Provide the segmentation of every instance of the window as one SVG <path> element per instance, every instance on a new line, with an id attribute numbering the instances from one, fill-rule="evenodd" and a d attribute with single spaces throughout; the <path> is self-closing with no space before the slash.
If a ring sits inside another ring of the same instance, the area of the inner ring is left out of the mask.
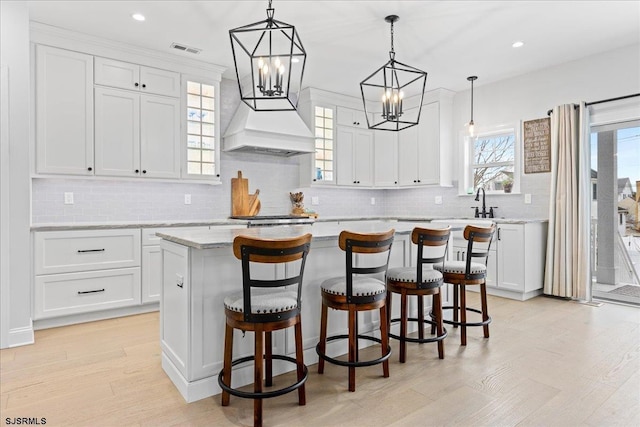
<path id="1" fill-rule="evenodd" d="M 334 113 L 332 108 L 325 108 L 320 106 L 316 106 L 314 111 L 315 147 L 315 158 L 314 162 L 315 170 L 313 178 L 315 182 L 332 182 L 334 178 Z"/>
<path id="2" fill-rule="evenodd" d="M 495 132 L 480 134 L 476 138 L 469 141 L 470 154 L 468 183 L 472 192 L 481 187 L 488 191 L 511 192 L 511 186 L 519 190 L 519 178 L 516 166 L 517 153 L 516 134 L 513 129 L 504 129 Z"/>
<path id="3" fill-rule="evenodd" d="M 216 141 L 215 98 L 215 86 L 187 80 L 187 100 L 186 104 L 187 122 L 187 146 L 186 167 L 188 176 L 211 177 L 218 175 L 219 166 L 216 162 L 216 153 L 217 145 Z"/>

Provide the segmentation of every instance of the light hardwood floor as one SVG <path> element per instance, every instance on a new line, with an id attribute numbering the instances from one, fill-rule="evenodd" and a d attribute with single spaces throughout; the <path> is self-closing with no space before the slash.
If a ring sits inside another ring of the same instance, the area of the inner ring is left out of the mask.
<path id="1" fill-rule="evenodd" d="M 318 375 L 313 364 L 307 384 L 307 406 L 298 407 L 295 393 L 264 401 L 264 421 L 266 426 L 425 426 L 435 425 L 478 426 L 640 426 L 640 308 L 606 304 L 596 307 L 541 296 L 523 303 L 489 296 L 489 306 L 492 317 L 491 338 L 483 340 L 480 328 L 470 328 L 467 348 L 459 347 L 459 332 L 449 327 L 445 359 L 439 361 L 435 344 L 408 344 L 407 364 L 399 364 L 397 357 L 397 343 L 394 339 L 390 378 L 382 379 L 380 366 L 357 369 L 357 392 L 347 392 L 347 369 L 328 364 L 323 375 Z M 45 417 L 47 426 L 164 426 L 173 425 L 242 426 L 252 424 L 252 401 L 232 397 L 231 406 L 223 408 L 218 395 L 187 405 L 160 367 L 158 312 L 141 315 L 39 331 L 34 345 L 0 351 L 1 420 L 17 417 Z M 472 305 L 478 306 L 477 297 L 471 296 Z"/>

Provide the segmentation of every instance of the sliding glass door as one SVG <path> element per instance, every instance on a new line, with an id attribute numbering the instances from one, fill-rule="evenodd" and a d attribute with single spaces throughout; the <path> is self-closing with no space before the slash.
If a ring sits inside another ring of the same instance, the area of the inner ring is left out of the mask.
<path id="1" fill-rule="evenodd" d="M 640 267 L 640 223 L 638 219 L 640 180 L 640 120 L 618 123 L 592 127 L 591 142 L 591 193 L 592 198 L 591 243 L 591 258 L 593 281 L 593 298 L 611 300 L 640 305 L 640 282 L 638 278 Z"/>

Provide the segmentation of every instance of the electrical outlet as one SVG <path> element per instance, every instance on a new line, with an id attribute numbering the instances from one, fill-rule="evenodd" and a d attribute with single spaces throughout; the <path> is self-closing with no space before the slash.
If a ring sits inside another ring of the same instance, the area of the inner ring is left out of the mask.
<path id="1" fill-rule="evenodd" d="M 375 205 L 376 202 L 375 197 L 371 197 L 370 202 L 371 205 Z"/>
<path id="2" fill-rule="evenodd" d="M 65 192 L 64 195 L 64 204 L 66 205 L 70 205 L 74 204 L 74 196 L 73 192 Z"/>
<path id="3" fill-rule="evenodd" d="M 442 200 L 442 196 L 435 196 L 434 203 L 438 205 L 441 205 L 443 201 Z"/>
<path id="4" fill-rule="evenodd" d="M 184 204 L 186 205 L 190 205 L 191 203 L 191 194 L 185 194 L 184 197 Z"/>
<path id="5" fill-rule="evenodd" d="M 524 203 L 527 204 L 531 204 L 532 202 L 532 195 L 528 193 L 524 195 Z"/>
<path id="6" fill-rule="evenodd" d="M 312 205 L 319 205 L 319 197 L 317 196 L 313 196 L 312 199 Z"/>

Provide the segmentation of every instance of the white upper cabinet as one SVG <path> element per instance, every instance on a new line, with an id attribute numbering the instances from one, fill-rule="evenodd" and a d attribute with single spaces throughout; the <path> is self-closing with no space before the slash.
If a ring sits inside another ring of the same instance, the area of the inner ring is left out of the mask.
<path id="1" fill-rule="evenodd" d="M 95 87 L 95 114 L 96 136 L 95 142 L 96 156 L 96 174 L 112 176 L 140 176 L 140 152 L 139 148 L 140 134 L 140 95 L 136 93 L 114 89 Z"/>
<path id="2" fill-rule="evenodd" d="M 36 53 L 36 173 L 87 175 L 93 175 L 93 142 L 94 132 L 93 109 L 93 56 L 47 46 L 37 45 Z"/>
<path id="3" fill-rule="evenodd" d="M 337 145 L 336 149 L 337 163 L 337 184 L 348 186 L 373 186 L 373 132 L 368 130 L 338 126 L 337 129 Z"/>
<path id="4" fill-rule="evenodd" d="M 141 166 L 142 174 L 152 178 L 180 178 L 180 103 L 178 99 L 169 99 L 162 97 L 150 95 L 141 95 L 140 112 L 141 138 L 140 142 Z"/>
<path id="5" fill-rule="evenodd" d="M 374 131 L 374 185 L 377 187 L 393 187 L 399 185 L 398 156 L 398 138 L 396 132 L 384 131 Z"/>
<path id="6" fill-rule="evenodd" d="M 99 57 L 95 57 L 95 84 L 131 90 L 135 90 L 146 93 L 176 97 L 180 97 L 180 74 L 175 72 L 168 71 Z"/>
<path id="7" fill-rule="evenodd" d="M 439 101 L 423 105 L 418 125 L 399 132 L 398 150 L 399 166 L 399 184 L 405 186 L 430 185 L 436 184 L 445 185 L 451 185 L 447 177 L 450 173 L 450 159 L 446 154 L 450 150 L 444 145 L 450 143 L 445 137 L 446 133 L 442 127 L 446 125 L 442 120 L 441 111 L 442 106 Z"/>
<path id="8" fill-rule="evenodd" d="M 141 95 L 135 92 L 99 87 L 95 87 L 96 151 L 96 175 L 162 178 L 180 178 L 180 121 L 179 117 L 180 103 L 178 99 L 149 95 Z"/>
<path id="9" fill-rule="evenodd" d="M 413 126 L 402 131 L 398 132 L 398 143 L 399 175 L 399 185 L 418 185 L 419 170 L 418 169 L 419 162 L 418 157 L 418 130 L 417 126 Z"/>
<path id="10" fill-rule="evenodd" d="M 367 120 L 364 111 L 348 108 L 337 106 L 337 124 L 340 125 L 353 127 L 365 129 L 369 129 L 368 128 Z"/>

